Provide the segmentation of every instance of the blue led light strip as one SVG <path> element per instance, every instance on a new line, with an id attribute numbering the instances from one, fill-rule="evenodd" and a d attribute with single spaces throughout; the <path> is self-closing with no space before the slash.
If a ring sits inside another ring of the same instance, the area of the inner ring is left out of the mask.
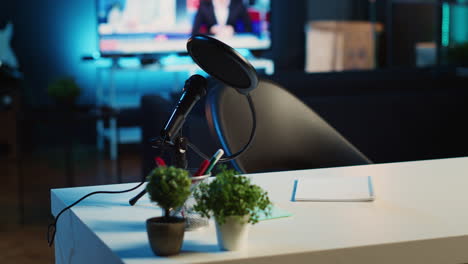
<path id="1" fill-rule="evenodd" d="M 450 36 L 449 38 L 450 28 L 450 4 L 448 3 L 443 3 L 442 8 L 442 15 L 441 34 L 441 43 L 443 47 L 447 47 L 449 46 Z"/>

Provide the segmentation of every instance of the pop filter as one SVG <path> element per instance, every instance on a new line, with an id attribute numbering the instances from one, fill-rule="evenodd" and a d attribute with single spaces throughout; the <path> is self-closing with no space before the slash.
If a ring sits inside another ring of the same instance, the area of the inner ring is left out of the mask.
<path id="1" fill-rule="evenodd" d="M 205 72 L 219 80 L 225 84 L 237 89 L 239 93 L 246 95 L 252 90 L 256 88 L 258 84 L 258 79 L 256 71 L 250 63 L 234 49 L 222 42 L 214 38 L 203 35 L 194 35 L 187 41 L 187 48 L 188 52 L 196 64 L 202 68 Z"/>

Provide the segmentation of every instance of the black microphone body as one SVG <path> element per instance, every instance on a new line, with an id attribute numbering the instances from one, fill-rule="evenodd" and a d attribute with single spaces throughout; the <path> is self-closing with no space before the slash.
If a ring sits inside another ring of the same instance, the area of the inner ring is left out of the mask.
<path id="1" fill-rule="evenodd" d="M 192 75 L 185 83 L 184 87 L 184 91 L 179 100 L 174 110 L 169 118 L 166 122 L 161 132 L 161 137 L 166 141 L 172 142 L 184 123 L 187 116 L 190 112 L 193 107 L 198 101 L 200 98 L 206 94 L 207 84 L 207 79 L 200 75 Z"/>
<path id="2" fill-rule="evenodd" d="M 253 122 L 253 128 L 249 139 L 246 145 L 236 153 L 219 161 L 225 162 L 237 158 L 250 146 L 255 136 L 256 126 L 256 113 L 249 92 L 257 87 L 258 83 L 258 77 L 256 71 L 250 63 L 231 47 L 214 38 L 203 35 L 196 35 L 191 37 L 187 43 L 187 50 L 194 61 L 207 73 L 219 80 L 223 83 L 237 89 L 237 91 L 247 97 L 252 112 Z M 207 84 L 207 80 L 203 77 L 199 75 L 193 75 L 185 82 L 184 91 L 179 100 L 174 110 L 161 131 L 159 139 L 155 140 L 156 147 L 163 149 L 170 145 L 176 152 L 176 166 L 183 168 L 187 168 L 185 156 L 187 140 L 178 134 L 184 123 L 187 116 L 200 98 L 206 94 Z M 133 206 L 146 192 L 146 188 L 128 202 Z"/>

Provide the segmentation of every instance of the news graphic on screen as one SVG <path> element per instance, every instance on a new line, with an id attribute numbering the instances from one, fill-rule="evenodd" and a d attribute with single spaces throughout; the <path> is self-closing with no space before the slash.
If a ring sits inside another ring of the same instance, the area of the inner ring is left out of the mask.
<path id="1" fill-rule="evenodd" d="M 269 26 L 270 22 L 270 0 L 124 0 L 97 0 L 98 31 L 99 39 L 99 51 L 104 55 L 165 53 L 186 51 L 186 42 L 192 34 L 206 34 L 215 37 L 233 47 L 254 50 L 268 49 L 271 43 Z"/>

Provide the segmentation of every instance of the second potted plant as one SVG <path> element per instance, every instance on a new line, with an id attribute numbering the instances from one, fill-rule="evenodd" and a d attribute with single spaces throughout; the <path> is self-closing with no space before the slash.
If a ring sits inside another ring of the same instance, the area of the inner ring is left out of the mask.
<path id="1" fill-rule="evenodd" d="M 249 223 L 254 224 L 258 222 L 261 212 L 265 212 L 266 216 L 270 213 L 271 207 L 271 203 L 266 192 L 258 186 L 251 183 L 248 177 L 240 175 L 234 170 L 221 167 L 221 172 L 217 174 L 215 179 L 208 183 L 201 183 L 195 191 L 194 195 L 196 202 L 194 210 L 200 213 L 202 216 L 210 218 L 212 216 L 215 218 L 218 243 L 222 250 L 242 250 L 247 244 Z"/>
<path id="2" fill-rule="evenodd" d="M 191 179 L 187 170 L 173 167 L 163 167 L 155 168 L 148 177 L 148 183 L 146 187 L 147 192 L 151 200 L 157 203 L 164 211 L 164 216 L 151 218 L 146 221 L 147 232 L 150 244 L 153 251 L 156 255 L 163 256 L 178 254 L 182 245 L 185 228 L 185 222 L 184 218 L 172 216 L 170 214 L 171 210 L 182 206 L 190 194 Z"/>

